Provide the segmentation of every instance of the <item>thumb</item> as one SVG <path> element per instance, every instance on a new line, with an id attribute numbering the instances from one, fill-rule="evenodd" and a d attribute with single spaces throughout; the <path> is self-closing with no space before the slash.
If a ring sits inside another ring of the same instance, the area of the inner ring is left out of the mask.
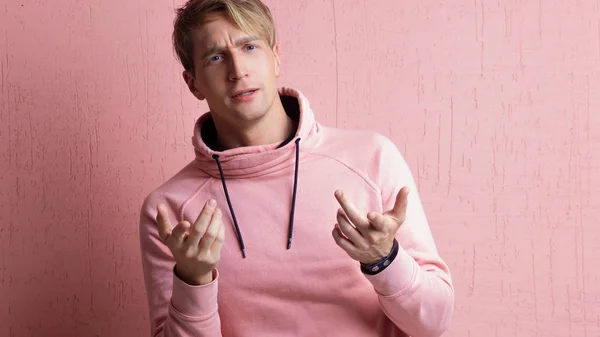
<path id="1" fill-rule="evenodd" d="M 403 187 L 398 193 L 396 197 L 395 202 L 393 209 L 388 212 L 388 214 L 397 219 L 400 224 L 404 222 L 406 215 L 408 196 L 410 189 L 407 187 Z"/>

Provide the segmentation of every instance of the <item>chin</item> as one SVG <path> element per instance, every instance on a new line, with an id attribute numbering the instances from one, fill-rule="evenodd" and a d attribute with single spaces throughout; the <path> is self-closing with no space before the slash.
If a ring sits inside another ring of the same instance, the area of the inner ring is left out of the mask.
<path id="1" fill-rule="evenodd" d="M 263 118 L 266 114 L 266 109 L 255 109 L 251 110 L 241 109 L 241 112 L 240 110 L 236 110 L 236 115 L 238 116 L 237 118 L 246 122 L 254 122 L 259 120 Z"/>
<path id="2" fill-rule="evenodd" d="M 235 116 L 239 119 L 248 122 L 252 122 L 257 121 L 261 119 L 267 115 L 269 108 L 264 104 L 260 104 L 260 102 L 251 102 L 255 104 L 247 104 L 233 107 L 232 111 L 233 111 Z"/>
<path id="3" fill-rule="evenodd" d="M 261 94 L 259 97 L 255 97 L 254 101 L 248 102 L 237 103 L 233 102 L 229 102 L 229 110 L 233 118 L 241 122 L 250 123 L 259 121 L 268 115 L 272 104 L 268 98 Z"/>

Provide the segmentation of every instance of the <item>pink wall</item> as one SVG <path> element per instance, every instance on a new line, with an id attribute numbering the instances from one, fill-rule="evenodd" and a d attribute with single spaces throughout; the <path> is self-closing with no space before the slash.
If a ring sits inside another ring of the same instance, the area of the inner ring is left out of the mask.
<path id="1" fill-rule="evenodd" d="M 447 336 L 600 336 L 600 269 L 593 259 L 600 257 L 600 14 L 598 1 L 497 1 L 465 0 L 432 2 L 384 0 L 270 1 L 279 25 L 284 71 L 281 85 L 295 85 L 310 98 L 321 123 L 351 128 L 371 128 L 390 136 L 404 152 L 416 176 L 439 248 L 453 269 L 457 297 L 455 318 Z M 0 15 L 0 86 L 0 336 L 145 336 L 148 326 L 137 239 L 137 213 L 144 196 L 194 156 L 189 140 L 194 120 L 205 108 L 185 90 L 169 44 L 173 7 L 182 1 L 61 0 L 57 1 L 4 1 Z"/>

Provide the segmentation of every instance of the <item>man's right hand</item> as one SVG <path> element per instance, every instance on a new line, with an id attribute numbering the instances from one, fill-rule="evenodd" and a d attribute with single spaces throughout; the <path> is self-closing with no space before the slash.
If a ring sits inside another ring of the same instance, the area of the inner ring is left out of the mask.
<path id="1" fill-rule="evenodd" d="M 157 206 L 158 213 L 156 218 L 160 237 L 170 249 L 176 261 L 175 271 L 178 277 L 183 281 L 191 285 L 200 285 L 207 284 L 213 281 L 213 271 L 217 266 L 220 259 L 220 253 L 225 237 L 224 227 L 222 223 L 222 214 L 214 200 L 209 200 L 205 205 L 194 224 L 192 225 L 187 221 L 182 221 L 173 228 L 170 222 L 167 208 L 163 203 Z"/>

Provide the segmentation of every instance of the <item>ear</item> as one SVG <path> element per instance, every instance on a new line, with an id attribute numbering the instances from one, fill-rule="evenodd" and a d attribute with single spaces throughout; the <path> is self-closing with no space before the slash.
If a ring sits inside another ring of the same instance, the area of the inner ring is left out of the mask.
<path id="1" fill-rule="evenodd" d="M 196 85 L 196 79 L 194 75 L 188 71 L 187 70 L 182 73 L 182 75 L 190 91 L 196 98 L 200 100 L 204 100 L 205 96 L 199 91 Z"/>
<path id="2" fill-rule="evenodd" d="M 280 65 L 281 63 L 279 55 L 279 45 L 277 44 L 275 44 L 273 48 L 274 57 L 275 67 L 275 73 L 276 77 L 279 77 L 280 75 Z"/>

